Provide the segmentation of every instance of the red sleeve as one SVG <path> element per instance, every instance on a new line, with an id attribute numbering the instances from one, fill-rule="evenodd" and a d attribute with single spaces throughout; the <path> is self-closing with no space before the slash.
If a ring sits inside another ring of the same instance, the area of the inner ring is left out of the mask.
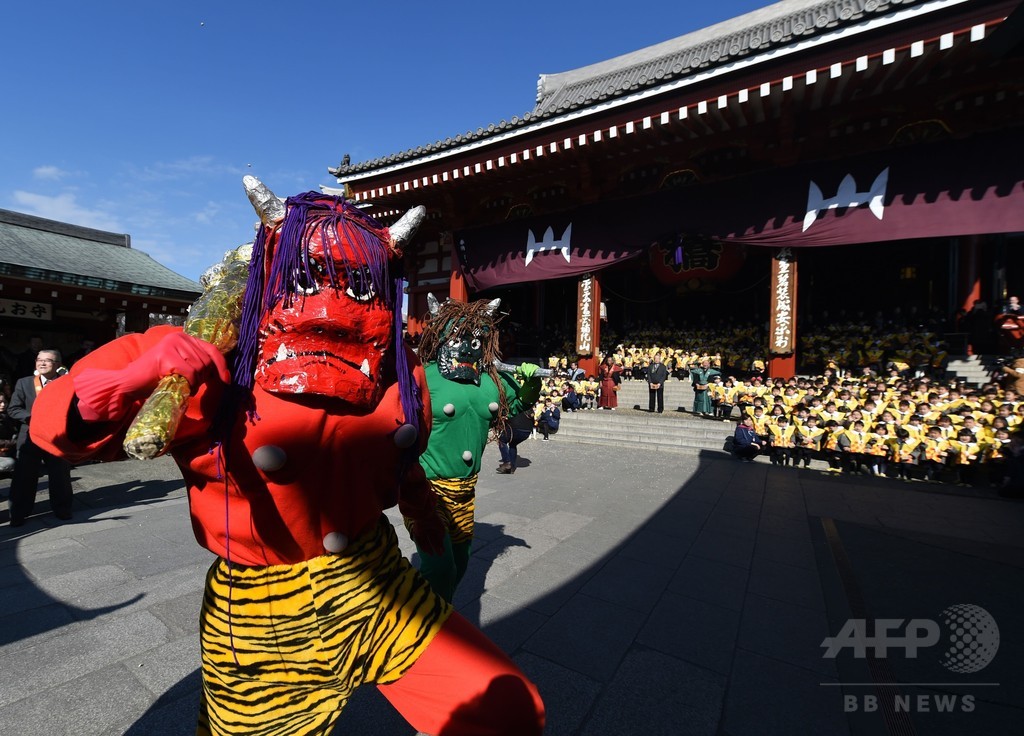
<path id="1" fill-rule="evenodd" d="M 420 462 L 413 462 L 402 481 L 399 497 L 399 509 L 403 515 L 412 519 L 422 518 L 436 509 L 436 497 L 428 482 Z M 424 371 L 416 356 L 409 350 L 408 359 L 414 367 L 414 376 L 423 404 L 420 416 L 419 454 L 426 450 L 432 423 L 431 402 Z"/>
<path id="2" fill-rule="evenodd" d="M 123 436 L 143 401 L 139 400 L 122 422 L 85 423 L 78 414 L 74 380 L 76 375 L 89 368 L 118 369 L 127 365 L 170 333 L 181 329 L 170 326 L 159 326 L 140 334 L 130 334 L 102 346 L 76 362 L 67 376 L 47 384 L 46 389 L 40 392 L 33 407 L 33 415 L 30 431 L 33 442 L 46 451 L 74 462 L 123 459 L 125 455 L 122 448 Z"/>

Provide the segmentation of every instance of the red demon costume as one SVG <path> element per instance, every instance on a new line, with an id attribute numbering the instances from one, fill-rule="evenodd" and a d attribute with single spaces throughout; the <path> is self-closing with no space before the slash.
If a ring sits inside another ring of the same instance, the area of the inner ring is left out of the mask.
<path id="1" fill-rule="evenodd" d="M 436 547 L 441 532 L 434 496 L 416 459 L 429 437 L 430 407 L 423 370 L 401 339 L 401 278 L 388 270 L 400 255 L 394 235 L 344 200 L 309 192 L 282 203 L 249 177 L 246 185 L 264 223 L 253 249 L 237 341 L 227 361 L 199 329 L 160 327 L 116 340 L 77 362 L 68 378 L 54 383 L 38 400 L 31 431 L 39 446 L 74 461 L 121 458 L 127 429 L 162 376 L 178 374 L 193 388 L 179 425 L 164 447 L 178 463 L 187 485 L 193 527 L 199 543 L 219 556 L 208 576 L 202 621 L 203 693 L 199 734 L 327 734 L 355 686 L 374 682 L 417 730 L 445 735 L 534 734 L 543 730 L 543 706 L 535 689 L 508 658 L 437 596 L 398 552 L 396 536 L 381 511 L 398 503 L 418 544 Z"/>

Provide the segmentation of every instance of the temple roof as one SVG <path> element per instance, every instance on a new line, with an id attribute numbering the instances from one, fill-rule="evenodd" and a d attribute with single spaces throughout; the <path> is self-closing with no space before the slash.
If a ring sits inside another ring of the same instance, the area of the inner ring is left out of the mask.
<path id="1" fill-rule="evenodd" d="M 561 73 L 540 75 L 534 116 L 570 110 L 623 93 L 685 75 L 692 71 L 726 63 L 735 58 L 811 35 L 863 16 L 866 1 L 785 0 L 780 2 L 670 40 L 604 61 Z"/>
<path id="2" fill-rule="evenodd" d="M 674 81 L 757 54 L 761 54 L 878 16 L 884 16 L 900 8 L 931 3 L 935 0 L 783 0 L 776 3 L 708 27 L 611 59 L 561 73 L 540 75 L 537 86 L 537 100 L 533 110 L 519 116 L 408 150 L 353 164 L 346 157 L 338 167 L 328 168 L 330 174 L 339 177 L 370 171 L 472 143 L 522 127 Z"/>
<path id="3" fill-rule="evenodd" d="M 0 272 L 41 281 L 69 283 L 116 292 L 170 297 L 191 300 L 203 291 L 200 284 L 170 270 L 145 253 L 131 248 L 129 235 L 113 233 L 64 223 L 6 210 L 0 210 Z"/>

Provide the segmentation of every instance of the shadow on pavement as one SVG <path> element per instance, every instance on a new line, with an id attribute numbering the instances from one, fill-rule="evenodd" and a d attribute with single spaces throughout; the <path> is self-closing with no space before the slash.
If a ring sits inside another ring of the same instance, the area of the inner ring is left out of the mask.
<path id="1" fill-rule="evenodd" d="M 107 513 L 110 508 L 130 502 L 136 504 L 162 500 L 174 491 L 182 488 L 182 480 L 150 480 L 119 483 L 91 490 L 74 492 L 74 518 L 67 522 L 59 522 L 50 513 L 47 482 L 41 479 L 33 514 L 21 528 L 9 528 L 9 501 L 5 500 L 0 518 L 0 575 L 0 587 L 4 592 L 4 612 L 0 619 L 0 646 L 39 635 L 77 621 L 87 621 L 131 605 L 145 596 L 138 594 L 118 604 L 91 609 L 80 608 L 67 601 L 55 598 L 41 588 L 25 572 L 18 560 L 18 546 L 39 532 L 57 525 L 78 526 L 100 520 L 116 520 L 124 518 Z M 9 498 L 9 479 L 1 489 L 5 499 Z M 82 481 L 81 477 L 72 473 L 72 482 Z"/>
<path id="2" fill-rule="evenodd" d="M 1021 602 L 1021 569 L 998 561 L 1000 547 L 936 534 L 927 539 L 872 523 L 843 521 L 844 508 L 860 512 L 858 497 L 867 506 L 898 492 L 910 504 L 931 504 L 936 497 L 926 491 L 755 463 L 745 464 L 706 450 L 689 480 L 655 502 L 644 487 L 630 489 L 637 496 L 620 500 L 623 513 L 634 512 L 632 527 L 616 543 L 604 543 L 586 527 L 575 545 L 558 545 L 509 577 L 491 576 L 492 568 L 509 564 L 506 555 L 535 554 L 542 540 L 508 534 L 505 525 L 479 523 L 471 567 L 457 594 L 457 608 L 515 658 L 541 689 L 549 712 L 549 736 L 643 733 L 788 735 L 794 733 L 885 734 L 881 713 L 844 712 L 844 696 L 863 692 L 842 683 L 872 679 L 864 664 L 847 651 L 834 661 L 823 658 L 822 642 L 852 616 L 849 595 L 822 534 L 824 513 L 811 511 L 808 498 L 833 500 L 827 515 L 833 516 L 871 617 L 936 617 L 944 607 L 964 602 L 982 605 L 999 622 L 1015 621 Z M 991 671 L 1005 686 L 978 690 L 976 712 L 908 714 L 918 733 L 1002 732 L 1019 719 L 1020 679 L 1011 672 L 1023 651 L 1009 644 L 1001 666 Z M 374 688 L 359 689 L 332 732 L 410 736 L 414 731 Z M 142 730 L 171 712 L 195 712 L 192 675 L 149 711 L 129 734 L 186 734 L 188 730 Z M 956 680 L 938 666 L 934 651 L 930 659 L 910 660 L 889 653 L 899 682 Z M 933 694 L 929 689 L 908 687 L 906 695 Z"/>
<path id="3" fill-rule="evenodd" d="M 193 736 L 196 732 L 196 725 L 198 720 L 201 683 L 201 673 L 198 668 L 161 695 L 140 718 L 124 732 L 124 736 Z"/>
<path id="4" fill-rule="evenodd" d="M 1007 645 L 988 674 L 1002 685 L 965 691 L 977 695 L 974 712 L 907 713 L 918 733 L 1011 733 L 1020 722 L 1021 680 L 1014 668 L 1023 654 L 1012 627 L 1024 602 L 1018 542 L 984 544 L 974 541 L 975 529 L 1003 515 L 1019 521 L 1019 504 L 934 493 L 929 489 L 732 460 L 720 452 L 703 451 L 680 486 L 671 471 L 645 454 L 615 481 L 602 463 L 549 465 L 538 447 L 536 465 L 546 471 L 514 476 L 524 493 L 511 498 L 498 516 L 525 521 L 479 522 L 469 570 L 457 593 L 456 607 L 515 659 L 541 690 L 549 712 L 548 736 L 607 736 L 636 733 L 783 736 L 799 733 L 868 734 L 886 733 L 881 713 L 845 712 L 844 698 L 864 692 L 846 683 L 870 681 L 874 674 L 848 650 L 834 660 L 823 658 L 822 642 L 853 616 L 851 589 L 871 618 L 928 618 L 958 603 L 983 607 L 1004 629 Z M 163 694 L 126 732 L 134 736 L 182 736 L 195 732 L 200 673 L 195 669 Z M 414 731 L 373 687 L 357 690 L 333 732 L 410 736 Z M 898 682 L 979 682 L 941 669 L 938 649 L 915 661 L 891 651 L 887 657 Z M 846 554 L 845 573 L 823 531 L 831 521 Z M 157 483 L 142 490 L 156 497 L 167 488 Z M 13 555 L 13 545 L 4 545 L 1 555 Z"/>

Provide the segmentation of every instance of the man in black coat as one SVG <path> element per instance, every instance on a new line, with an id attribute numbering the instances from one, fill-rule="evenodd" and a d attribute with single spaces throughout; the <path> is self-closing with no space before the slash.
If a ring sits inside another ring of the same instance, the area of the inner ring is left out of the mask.
<path id="1" fill-rule="evenodd" d="M 663 413 L 664 409 L 664 383 L 668 377 L 668 372 L 667 368 L 662 361 L 662 356 L 660 352 L 655 354 L 653 361 L 647 368 L 647 373 L 646 378 L 649 385 L 649 411 L 653 413 L 657 407 L 657 413 Z"/>
<path id="2" fill-rule="evenodd" d="M 73 492 L 70 477 L 70 465 L 67 461 L 49 454 L 35 445 L 29 435 L 29 426 L 32 410 L 37 394 L 44 389 L 47 383 L 60 377 L 61 359 L 60 353 L 55 350 L 40 350 L 35 361 L 35 374 L 19 379 L 16 383 L 8 408 L 8 415 L 21 423 L 17 446 L 17 456 L 10 491 L 10 526 L 15 527 L 23 525 L 26 518 L 31 514 L 35 501 L 41 464 L 45 465 L 52 511 L 58 519 L 67 520 L 71 518 Z"/>

